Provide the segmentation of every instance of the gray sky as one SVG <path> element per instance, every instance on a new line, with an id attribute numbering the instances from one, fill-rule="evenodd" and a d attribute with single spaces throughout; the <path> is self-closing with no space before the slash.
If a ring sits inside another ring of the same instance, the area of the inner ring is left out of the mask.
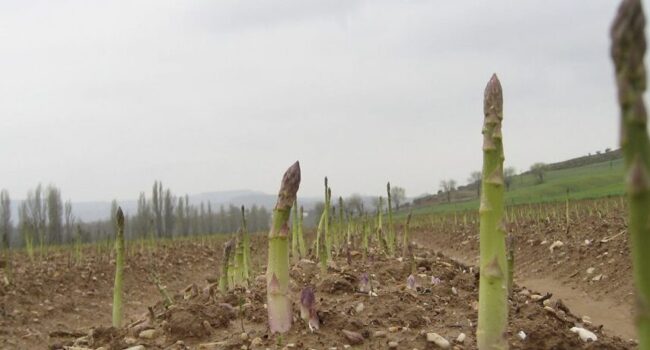
<path id="1" fill-rule="evenodd" d="M 618 1 L 605 0 L 471 1 L 380 0 L 182 1 L 3 1 L 0 5 L 0 187 L 8 189 L 13 198 L 21 198 L 39 182 L 57 184 L 65 197 L 78 201 L 134 198 L 159 178 L 177 194 L 244 188 L 275 193 L 284 170 L 295 160 L 300 160 L 303 173 L 301 195 L 321 195 L 323 176 L 328 175 L 334 192 L 345 195 L 355 192 L 375 195 L 384 191 L 386 181 L 405 187 L 409 196 L 436 191 L 440 180 L 451 177 L 464 184 L 470 172 L 481 168 L 482 99 L 484 86 L 494 71 L 499 75 L 504 91 L 504 140 L 507 165 L 526 170 L 535 161 L 550 162 L 618 146 L 618 116 L 608 34 Z"/>

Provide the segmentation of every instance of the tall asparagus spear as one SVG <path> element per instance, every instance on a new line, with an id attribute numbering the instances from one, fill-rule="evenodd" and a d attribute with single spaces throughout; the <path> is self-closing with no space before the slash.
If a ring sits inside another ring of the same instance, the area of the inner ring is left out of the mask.
<path id="1" fill-rule="evenodd" d="M 390 256 L 394 255 L 395 251 L 395 246 L 396 240 L 394 226 L 393 224 L 392 201 L 390 182 L 387 183 L 388 209 L 388 233 L 387 238 L 388 252 Z"/>
<path id="2" fill-rule="evenodd" d="M 647 128 L 647 117 L 643 97 L 646 87 L 646 72 L 644 64 L 646 41 L 644 32 L 645 20 L 640 0 L 624 0 L 620 6 L 611 31 L 611 55 L 614 62 L 618 91 L 618 100 L 621 111 L 621 143 L 627 177 L 627 188 L 629 208 L 629 221 L 628 228 L 631 238 L 631 245 L 637 300 L 637 315 L 636 320 L 639 339 L 639 349 L 643 350 L 650 349 L 650 261 L 647 257 L 650 247 L 650 145 Z"/>
<path id="3" fill-rule="evenodd" d="M 117 233 L 115 244 L 116 254 L 116 264 L 113 299 L 112 323 L 114 327 L 121 327 L 123 313 L 122 308 L 123 271 L 124 269 L 124 252 L 125 248 L 124 237 L 124 216 L 120 206 L 118 207 L 116 215 Z"/>
<path id="4" fill-rule="evenodd" d="M 502 141 L 501 126 L 503 115 L 503 102 L 501 84 L 494 74 L 486 86 L 484 100 L 484 126 L 482 132 L 484 137 L 483 148 L 483 173 L 480 209 L 480 272 L 479 295 L 479 310 L 477 332 L 477 342 L 479 350 L 496 349 L 507 349 L 508 345 L 505 336 L 508 312 L 507 305 L 507 277 L 508 273 L 505 244 L 505 230 L 502 220 L 504 208 L 503 148 Z"/>
<path id="5" fill-rule="evenodd" d="M 245 210 L 245 208 L 242 204 L 241 208 L 242 222 L 242 229 L 243 243 L 244 265 L 244 279 L 248 282 L 250 279 L 251 271 L 250 248 L 250 238 L 249 234 L 247 230 L 247 224 Z"/>
<path id="6" fill-rule="evenodd" d="M 273 211 L 272 225 L 268 236 L 269 244 L 269 249 L 267 269 L 267 300 L 270 333 L 286 333 L 291 327 L 292 320 L 291 303 L 289 296 L 289 246 L 288 241 L 289 229 L 288 222 L 292 206 L 296 199 L 297 192 L 299 188 L 301 176 L 299 162 L 295 162 L 285 173 L 283 177 L 276 205 Z"/>

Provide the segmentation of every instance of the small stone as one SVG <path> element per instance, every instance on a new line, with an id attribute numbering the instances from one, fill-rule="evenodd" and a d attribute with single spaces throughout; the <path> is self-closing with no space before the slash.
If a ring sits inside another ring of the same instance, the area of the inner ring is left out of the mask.
<path id="1" fill-rule="evenodd" d="M 534 301 L 537 301 L 541 299 L 542 297 L 541 295 L 537 294 L 533 294 L 529 297 Z"/>
<path id="2" fill-rule="evenodd" d="M 136 346 L 130 347 L 123 350 L 146 350 L 146 348 L 142 345 L 138 345 Z"/>
<path id="3" fill-rule="evenodd" d="M 378 338 L 381 337 L 386 337 L 387 333 L 386 331 L 375 331 L 373 335 L 373 336 Z"/>
<path id="4" fill-rule="evenodd" d="M 343 329 L 342 331 L 345 336 L 350 343 L 354 345 L 362 344 L 364 340 L 363 335 L 357 332 L 350 331 Z"/>
<path id="5" fill-rule="evenodd" d="M 450 342 L 443 337 L 439 335 L 436 333 L 430 332 L 432 333 L 427 333 L 426 336 L 427 341 L 435 344 L 439 347 L 445 349 L 450 348 Z"/>
<path id="6" fill-rule="evenodd" d="M 577 333 L 580 338 L 583 342 L 593 342 L 597 341 L 597 336 L 592 332 L 584 328 L 578 327 L 573 327 L 569 330 L 572 332 Z"/>
<path id="7" fill-rule="evenodd" d="M 457 289 L 456 288 L 452 286 L 451 290 L 452 292 L 452 294 L 457 295 L 458 295 Z"/>
<path id="8" fill-rule="evenodd" d="M 550 306 L 551 304 L 551 303 L 550 299 L 546 299 L 543 301 L 543 305 L 546 306 Z"/>
<path id="9" fill-rule="evenodd" d="M 555 311 L 552 307 L 548 306 L 544 306 L 544 309 L 549 312 L 551 313 L 555 313 Z"/>
<path id="10" fill-rule="evenodd" d="M 258 346 L 262 344 L 262 339 L 259 337 L 255 337 L 257 338 L 252 339 L 251 344 L 251 346 Z"/>
<path id="11" fill-rule="evenodd" d="M 521 340 L 525 340 L 527 336 L 523 331 L 519 331 L 517 334 L 517 335 Z"/>
<path id="12" fill-rule="evenodd" d="M 365 308 L 364 304 L 362 303 L 358 303 L 355 307 L 356 314 L 357 313 L 361 313 Z"/>
<path id="13" fill-rule="evenodd" d="M 240 339 L 243 340 L 247 340 L 248 338 L 248 334 L 245 332 L 244 332 L 240 334 Z"/>
<path id="14" fill-rule="evenodd" d="M 202 350 L 217 350 L 223 348 L 227 343 L 228 342 L 221 341 L 219 342 L 215 342 L 203 343 L 198 345 L 197 349 Z"/>
<path id="15" fill-rule="evenodd" d="M 388 331 L 392 333 L 398 332 L 399 331 L 399 327 L 393 326 L 392 326 L 388 328 Z"/>
<path id="16" fill-rule="evenodd" d="M 456 341 L 458 343 L 463 343 L 466 338 L 466 337 L 465 333 L 461 333 L 457 336 Z"/>
<path id="17" fill-rule="evenodd" d="M 599 274 L 595 276 L 592 279 L 592 281 L 599 281 L 603 278 L 603 274 Z"/>
<path id="18" fill-rule="evenodd" d="M 552 244 L 549 247 L 550 252 L 553 253 L 556 248 L 560 248 L 560 247 L 564 246 L 564 244 L 563 242 L 558 240 L 559 241 L 556 241 Z"/>
<path id="19" fill-rule="evenodd" d="M 124 343 L 128 345 L 132 345 L 136 343 L 137 341 L 137 339 L 133 337 L 125 337 L 124 339 Z"/>
<path id="20" fill-rule="evenodd" d="M 585 315 L 582 318 L 582 322 L 586 324 L 591 324 L 592 322 L 590 317 Z"/>
<path id="21" fill-rule="evenodd" d="M 398 346 L 398 342 L 396 341 L 391 341 L 388 343 L 388 347 L 391 349 L 396 349 Z"/>
<path id="22" fill-rule="evenodd" d="M 595 268 L 593 267 L 589 267 L 586 271 L 587 274 L 592 274 L 595 270 Z"/>
<path id="23" fill-rule="evenodd" d="M 144 339 L 152 339 L 156 337 L 157 335 L 157 333 L 155 329 L 146 329 L 148 330 L 144 330 L 139 333 L 138 337 Z"/>

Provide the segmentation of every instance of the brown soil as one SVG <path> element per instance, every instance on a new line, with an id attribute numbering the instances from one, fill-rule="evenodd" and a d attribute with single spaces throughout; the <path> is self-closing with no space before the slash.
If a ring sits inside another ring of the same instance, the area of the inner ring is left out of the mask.
<path id="1" fill-rule="evenodd" d="M 571 222 L 567 230 L 563 204 L 549 211 L 549 217 L 531 220 L 511 219 L 506 229 L 515 236 L 515 282 L 539 292 L 552 292 L 555 299 L 561 299 L 578 314 L 589 316 L 594 324 L 604 325 L 605 329 L 626 339 L 636 338 L 633 322 L 633 289 L 631 264 L 624 210 L 614 205 L 621 202 L 609 199 L 609 207 L 605 210 L 592 209 L 590 214 L 586 209 L 578 213 L 571 211 Z M 444 221 L 433 224 L 421 223 L 413 239 L 427 247 L 468 264 L 478 265 L 478 224 L 475 218 L 464 220 L 459 217 L 449 217 Z M 582 209 L 598 205 L 602 208 L 604 201 L 580 203 Z M 551 244 L 560 240 L 564 245 L 550 250 Z"/>
<path id="2" fill-rule="evenodd" d="M 125 287 L 125 328 L 110 328 L 114 261 L 106 253 L 86 252 L 83 265 L 70 264 L 67 253 L 53 252 L 42 262 L 30 263 L 26 256 L 19 254 L 14 259 L 14 277 L 9 285 L 0 285 L 0 349 L 59 349 L 73 344 L 88 348 L 123 349 L 140 343 L 150 349 L 170 349 L 203 348 L 222 349 L 241 349 L 245 344 L 249 349 L 282 348 L 328 349 L 358 342 L 357 348 L 372 349 L 388 348 L 389 342 L 397 342 L 397 349 L 427 349 L 436 347 L 426 342 L 426 332 L 436 332 L 450 341 L 455 349 L 475 349 L 477 278 L 473 268 L 449 259 L 433 250 L 445 251 L 472 262 L 477 248 L 475 225 L 450 225 L 443 230 L 431 227 L 413 237 L 427 246 L 416 249 L 418 291 L 407 290 L 406 283 L 412 267 L 411 261 L 373 255 L 369 261 L 363 261 L 360 254 L 353 254 L 351 266 L 342 258 L 336 260 L 338 268 L 331 268 L 326 276 L 321 276 L 318 266 L 305 260 L 292 267 L 292 295 L 295 304 L 303 286 L 314 285 L 321 322 L 320 329 L 312 332 L 300 318 L 298 307 L 294 304 L 294 325 L 291 331 L 281 337 L 269 334 L 267 327 L 265 280 L 259 275 L 248 290 L 238 289 L 224 295 L 218 292 L 214 283 L 222 249 L 220 239 L 205 243 L 182 241 L 159 246 L 153 256 L 146 250 L 135 249 L 127 259 Z M 625 236 L 601 244 L 593 243 L 584 250 L 576 243 L 583 238 L 567 239 L 562 232 L 546 231 L 551 225 L 520 224 L 518 231 L 517 268 L 523 270 L 516 279 L 544 277 L 562 284 L 564 278 L 573 279 L 576 292 L 603 285 L 600 289 L 589 294 L 596 298 L 625 294 L 619 288 L 629 288 L 629 276 L 618 278 L 608 260 L 594 268 L 605 276 L 598 283 L 582 279 L 590 261 L 594 264 L 602 262 L 600 247 L 623 247 Z M 572 305 L 554 298 L 544 306 L 518 286 L 510 302 L 510 319 L 507 336 L 512 349 L 632 349 L 634 344 L 614 336 L 607 326 L 603 329 L 591 313 L 593 325 L 583 324 L 582 313 L 571 312 Z M 263 235 L 253 239 L 254 268 L 258 275 L 264 272 L 266 245 Z M 151 269 L 157 273 L 173 298 L 173 306 L 166 308 L 158 291 L 148 278 Z M 592 239 L 607 237 L 619 229 L 607 218 L 608 228 L 598 226 L 598 220 L 569 231 L 576 236 L 593 225 L 599 230 Z M 581 325 L 599 335 L 596 343 L 584 343 L 569 329 L 575 325 Z M 376 296 L 357 292 L 359 274 L 369 272 Z M 521 243 L 520 234 L 533 240 L 546 234 L 547 245 Z M 549 257 L 548 245 L 559 238 L 566 244 Z M 566 265 L 583 274 L 582 278 L 562 276 L 573 273 Z M 460 333 L 467 335 L 463 344 L 453 342 Z M 443 280 L 439 285 L 430 285 L 432 275 Z M 521 330 L 527 334 L 525 341 L 516 336 Z M 141 332 L 147 330 L 150 334 L 152 338 L 141 338 Z M 618 281 L 619 289 L 607 285 Z M 343 330 L 357 333 L 347 337 Z M 583 258 L 573 262 L 573 254 Z M 530 288 L 541 293 L 548 290 Z"/>

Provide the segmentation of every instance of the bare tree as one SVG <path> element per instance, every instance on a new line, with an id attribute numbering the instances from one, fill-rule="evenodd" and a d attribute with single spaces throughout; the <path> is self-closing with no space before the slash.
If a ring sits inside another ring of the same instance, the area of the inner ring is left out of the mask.
<path id="1" fill-rule="evenodd" d="M 451 201 L 451 194 L 456 188 L 456 181 L 452 179 L 447 179 L 449 180 L 442 180 L 440 183 L 440 189 L 445 193 L 447 198 L 447 202 L 450 203 Z"/>
<path id="2" fill-rule="evenodd" d="M 174 205 L 175 199 L 172 195 L 170 189 L 166 189 L 164 197 L 163 211 L 164 225 L 164 233 L 166 237 L 170 237 L 173 235 L 175 223 L 174 209 Z"/>
<path id="3" fill-rule="evenodd" d="M 48 222 L 47 227 L 48 229 L 49 243 L 62 244 L 62 236 L 63 228 L 62 221 L 63 209 L 60 190 L 53 185 L 49 185 L 46 190 L 47 214 Z"/>
<path id="4" fill-rule="evenodd" d="M 140 237 L 146 237 L 150 234 L 151 230 L 152 217 L 151 213 L 151 209 L 148 203 L 147 204 L 145 193 L 141 192 L 138 199 L 137 204 L 137 211 L 135 219 L 134 217 L 135 234 Z"/>
<path id="5" fill-rule="evenodd" d="M 69 242 L 73 240 L 73 232 L 74 223 L 75 219 L 72 214 L 72 208 L 71 201 L 67 200 L 64 205 L 64 241 Z"/>
<path id="6" fill-rule="evenodd" d="M 156 232 L 157 237 L 161 237 L 163 234 L 163 196 L 162 183 L 158 181 L 155 181 L 153 186 L 152 193 L 152 206 L 154 225 Z"/>
<path id="7" fill-rule="evenodd" d="M 504 170 L 504 183 L 507 191 L 508 190 L 509 190 L 511 185 L 512 185 L 514 177 L 516 174 L 516 169 L 513 167 L 506 167 Z"/>
<path id="8" fill-rule="evenodd" d="M 468 179 L 468 183 L 476 185 L 477 191 L 477 196 L 480 197 L 481 188 L 482 182 L 482 172 L 480 171 L 473 171 L 470 175 Z"/>
<path id="9" fill-rule="evenodd" d="M 532 165 L 531 164 L 530 170 L 532 174 L 536 177 L 538 183 L 540 184 L 544 182 L 544 178 L 546 170 L 546 164 L 542 163 L 536 163 Z"/>
<path id="10" fill-rule="evenodd" d="M 7 190 L 3 189 L 0 193 L 0 236 L 2 247 L 6 248 L 10 248 L 12 228 L 11 215 L 11 210 L 10 205 L 11 203 L 9 193 Z"/>
<path id="11" fill-rule="evenodd" d="M 352 212 L 358 214 L 356 215 L 361 215 L 364 211 L 364 205 L 363 198 L 358 194 L 353 194 L 345 200 L 348 203 L 348 207 Z"/>
<path id="12" fill-rule="evenodd" d="M 27 197 L 24 203 L 25 204 L 24 213 L 24 227 L 30 229 L 30 235 L 34 235 L 38 238 L 41 248 L 46 242 L 46 204 L 43 197 L 42 185 L 38 184 L 35 190 L 28 192 Z"/>
<path id="13" fill-rule="evenodd" d="M 406 198 L 406 193 L 404 187 L 395 186 L 391 188 L 391 199 L 395 206 L 395 210 L 399 210 L 401 204 L 403 204 Z"/>

